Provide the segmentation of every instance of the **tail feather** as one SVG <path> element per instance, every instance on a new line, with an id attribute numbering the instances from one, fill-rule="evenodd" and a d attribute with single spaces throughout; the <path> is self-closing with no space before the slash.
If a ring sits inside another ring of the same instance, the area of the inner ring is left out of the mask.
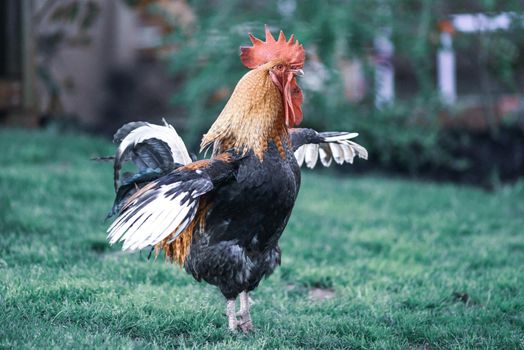
<path id="1" fill-rule="evenodd" d="M 92 157 L 91 160 L 96 161 L 108 162 L 109 161 L 114 161 L 115 157 L 113 156 L 100 156 L 98 157 Z"/>
<path id="2" fill-rule="evenodd" d="M 143 173 L 139 173 L 124 177 L 117 191 L 113 205 L 106 217 L 108 219 L 115 215 L 119 213 L 126 202 L 139 190 L 143 187 L 151 182 L 156 180 L 165 175 L 171 171 L 176 169 L 179 165 L 172 164 L 174 165 L 172 167 L 160 172 L 154 171 Z"/>
<path id="3" fill-rule="evenodd" d="M 140 127 L 145 126 L 149 123 L 141 121 L 140 121 L 136 122 L 130 122 L 125 124 L 117 130 L 113 137 L 113 143 L 119 143 L 131 132 L 136 129 Z"/>
<path id="4" fill-rule="evenodd" d="M 156 125 L 144 122 L 132 122 L 124 125 L 115 133 L 113 141 L 119 144 L 114 159 L 114 182 L 115 192 L 117 192 L 120 185 L 120 173 L 123 163 L 130 160 L 139 168 L 139 173 L 148 173 L 153 171 L 162 172 L 170 168 L 174 164 L 189 164 L 192 160 L 182 140 L 173 127 L 164 120 L 164 125 Z"/>

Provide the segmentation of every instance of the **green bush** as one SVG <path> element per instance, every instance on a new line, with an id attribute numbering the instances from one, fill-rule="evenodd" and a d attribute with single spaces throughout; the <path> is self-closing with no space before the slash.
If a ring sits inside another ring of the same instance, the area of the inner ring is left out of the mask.
<path id="1" fill-rule="evenodd" d="M 438 114 L 446 112 L 441 105 L 429 103 L 423 108 L 412 107 L 408 105 L 398 105 L 394 108 L 351 118 L 351 126 L 344 129 L 359 131 L 359 141 L 369 150 L 369 160 L 359 167 L 434 179 L 470 183 L 490 188 L 497 186 L 500 182 L 516 180 L 524 174 L 524 124 L 519 116 L 507 117 L 493 130 L 489 129 L 475 130 L 463 127 L 453 127 L 440 124 Z"/>

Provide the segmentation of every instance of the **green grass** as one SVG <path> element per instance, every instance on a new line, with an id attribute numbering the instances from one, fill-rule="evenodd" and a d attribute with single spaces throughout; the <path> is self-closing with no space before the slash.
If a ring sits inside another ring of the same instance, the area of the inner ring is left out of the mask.
<path id="1" fill-rule="evenodd" d="M 147 253 L 126 255 L 106 243 L 104 217 L 112 202 L 111 165 L 89 161 L 91 156 L 111 154 L 114 148 L 108 142 L 79 135 L 64 135 L 3 129 L 0 136 L 0 348 L 202 348 L 216 349 L 273 348 L 446 349 L 524 349 L 524 182 L 489 193 L 472 188 L 369 177 L 354 178 L 332 177 L 305 171 L 301 193 L 291 220 L 281 240 L 283 255 L 282 266 L 253 293 L 254 305 L 252 309 L 256 332 L 248 336 L 227 332 L 223 298 L 214 287 L 198 283 L 177 267 L 162 261 L 146 261 Z M 311 301 L 307 293 L 314 287 L 333 289 L 335 297 L 325 301 Z"/>

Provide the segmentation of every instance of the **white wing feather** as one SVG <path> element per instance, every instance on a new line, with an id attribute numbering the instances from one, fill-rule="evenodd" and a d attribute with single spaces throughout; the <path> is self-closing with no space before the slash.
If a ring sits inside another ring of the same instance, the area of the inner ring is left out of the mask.
<path id="1" fill-rule="evenodd" d="M 332 154 L 328 143 L 323 143 L 319 145 L 319 154 L 321 162 L 323 166 L 328 167 L 330 166 L 333 158 L 332 159 Z"/>
<path id="2" fill-rule="evenodd" d="M 295 151 L 295 157 L 300 167 L 305 162 L 308 168 L 314 168 L 319 157 L 323 166 L 329 167 L 334 159 L 337 164 L 352 163 L 356 156 L 363 159 L 368 159 L 368 153 L 366 149 L 360 145 L 349 140 L 358 136 L 358 133 L 350 133 L 328 137 L 324 139 L 326 142 L 318 144 L 304 144 Z"/>
<path id="3" fill-rule="evenodd" d="M 193 218 L 196 213 L 198 204 L 198 200 L 190 200 L 186 199 L 192 194 L 187 192 L 181 192 L 174 196 L 166 196 L 166 193 L 175 189 L 179 186 L 180 182 L 171 184 L 163 185 L 156 189 L 149 190 L 148 195 L 155 198 L 142 206 L 139 205 L 136 210 L 132 207 L 138 202 L 138 198 L 129 203 L 130 208 L 115 220 L 108 230 L 108 238 L 112 244 L 122 240 L 124 243 L 122 249 L 125 251 L 133 251 L 142 249 L 148 246 L 152 246 L 162 241 L 174 232 L 175 236 L 182 231 Z"/>
<path id="4" fill-rule="evenodd" d="M 339 144 L 335 142 L 330 142 L 329 145 L 331 149 L 333 158 L 337 164 L 342 164 L 344 161 L 343 156 L 343 152 Z"/>
<path id="5" fill-rule="evenodd" d="M 335 142 L 339 141 L 348 140 L 356 137 L 360 134 L 356 133 L 346 133 L 348 134 L 344 134 L 325 138 L 325 141 L 329 143 L 331 142 Z"/>
<path id="6" fill-rule="evenodd" d="M 310 169 L 314 168 L 316 164 L 318 159 L 319 145 L 317 144 L 309 144 L 305 145 L 306 146 L 305 153 L 305 160 L 306 164 Z"/>
<path id="7" fill-rule="evenodd" d="M 299 147 L 295 152 L 294 154 L 296 159 L 299 166 L 302 166 L 303 163 L 305 158 L 305 153 L 306 145 Z"/>

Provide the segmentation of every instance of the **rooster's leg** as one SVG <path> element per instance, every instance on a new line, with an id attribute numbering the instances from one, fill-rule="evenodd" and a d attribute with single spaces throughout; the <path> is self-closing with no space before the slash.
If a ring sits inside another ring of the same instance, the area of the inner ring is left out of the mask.
<path id="1" fill-rule="evenodd" d="M 239 311 L 236 315 L 240 317 L 239 327 L 241 328 L 244 333 L 246 333 L 250 332 L 253 328 L 252 320 L 251 319 L 249 301 L 249 297 L 248 293 L 244 291 L 240 295 L 240 307 Z"/>
<path id="2" fill-rule="evenodd" d="M 229 299 L 231 300 L 227 300 L 226 307 L 226 313 L 228 320 L 228 326 L 231 332 L 232 331 L 236 331 L 238 326 L 239 326 L 239 322 L 237 321 L 235 309 L 235 299 Z"/>

